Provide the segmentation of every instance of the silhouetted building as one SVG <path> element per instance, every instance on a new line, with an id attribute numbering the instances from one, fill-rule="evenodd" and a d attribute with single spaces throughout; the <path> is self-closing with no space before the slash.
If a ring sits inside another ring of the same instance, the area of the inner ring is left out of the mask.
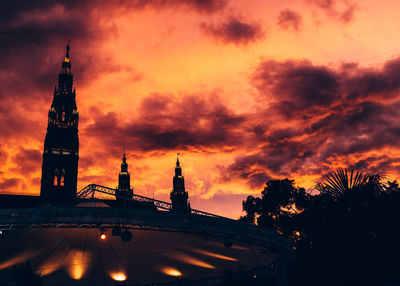
<path id="1" fill-rule="evenodd" d="M 78 112 L 75 99 L 76 95 L 73 85 L 73 75 L 71 71 L 71 64 L 69 54 L 69 43 L 66 48 L 66 53 L 58 80 L 58 85 L 55 87 L 53 100 L 48 115 L 48 123 L 44 146 L 42 169 L 41 188 L 40 196 L 44 203 L 55 204 L 69 204 L 74 202 L 76 198 L 77 186 L 78 160 L 79 145 L 78 134 Z"/>
<path id="2" fill-rule="evenodd" d="M 128 171 L 128 165 L 126 161 L 125 151 L 124 149 L 123 161 L 121 164 L 121 172 L 119 173 L 118 184 L 118 188 L 116 192 L 117 198 L 117 200 L 121 200 L 117 196 L 122 197 L 129 199 L 131 199 L 133 194 L 133 190 L 130 185 L 130 175 Z"/>
<path id="3" fill-rule="evenodd" d="M 180 166 L 179 157 L 177 157 L 177 160 L 175 170 L 175 175 L 173 179 L 173 189 L 170 195 L 170 197 L 172 204 L 172 210 L 175 211 L 187 211 L 190 209 L 190 205 L 188 202 L 188 192 L 185 191 L 185 187 L 184 178 L 182 175 L 182 170 Z"/>

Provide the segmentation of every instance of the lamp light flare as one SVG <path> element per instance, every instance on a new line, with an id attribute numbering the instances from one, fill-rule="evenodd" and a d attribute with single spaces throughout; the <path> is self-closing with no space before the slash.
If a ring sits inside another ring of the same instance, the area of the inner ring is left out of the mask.
<path id="1" fill-rule="evenodd" d="M 162 272 L 167 275 L 172 276 L 179 277 L 177 276 L 182 276 L 182 274 L 179 270 L 169 267 L 165 267 L 161 269 Z"/>
<path id="2" fill-rule="evenodd" d="M 238 259 L 230 257 L 216 253 L 204 250 L 198 249 L 194 249 L 194 251 L 196 251 L 198 253 L 215 258 L 216 258 L 224 260 L 233 261 L 238 261 Z"/>
<path id="3" fill-rule="evenodd" d="M 107 239 L 107 235 L 105 233 L 101 233 L 100 238 L 102 240 L 106 240 Z"/>
<path id="4" fill-rule="evenodd" d="M 236 245 L 234 245 L 230 248 L 240 250 L 250 251 L 250 248 L 242 246 Z"/>
<path id="5" fill-rule="evenodd" d="M 110 273 L 111 278 L 116 281 L 125 281 L 127 278 L 126 274 L 122 272 L 112 272 L 114 273 Z"/>
<path id="6" fill-rule="evenodd" d="M 59 268 L 58 264 L 57 266 L 48 266 L 46 265 L 41 268 L 40 268 L 38 273 L 39 273 L 44 276 L 45 276 L 49 275 L 58 269 Z"/>
<path id="7" fill-rule="evenodd" d="M 83 265 L 78 264 L 77 265 L 73 265 L 71 268 L 70 275 L 74 280 L 80 280 L 83 276 L 84 270 L 82 266 Z"/>
<path id="8" fill-rule="evenodd" d="M 175 258 L 180 261 L 193 265 L 204 268 L 212 269 L 216 268 L 214 266 L 205 262 L 201 260 L 185 254 L 178 254 Z"/>
<path id="9" fill-rule="evenodd" d="M 0 270 L 2 270 L 10 267 L 15 265 L 26 261 L 30 259 L 31 259 L 38 254 L 38 252 L 28 251 L 29 252 L 22 253 L 12 258 L 5 261 L 0 262 Z"/>
<path id="10" fill-rule="evenodd" d="M 71 265 L 69 265 L 69 273 L 71 278 L 75 280 L 80 280 L 85 274 L 87 270 L 88 266 L 87 262 L 88 262 L 90 257 L 89 254 L 79 250 L 73 250 L 71 253 L 70 260 L 67 262 Z"/>

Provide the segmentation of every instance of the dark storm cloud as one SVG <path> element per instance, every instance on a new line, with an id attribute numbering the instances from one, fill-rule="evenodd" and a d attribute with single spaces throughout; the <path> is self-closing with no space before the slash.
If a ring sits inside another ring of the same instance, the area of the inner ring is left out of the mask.
<path id="1" fill-rule="evenodd" d="M 229 181 L 234 180 L 238 178 L 245 181 L 250 188 L 258 188 L 262 186 L 267 181 L 272 178 L 268 175 L 265 164 L 266 163 L 264 154 L 258 153 L 258 154 L 247 156 L 242 156 L 236 157 L 234 162 L 228 166 L 219 166 L 222 181 Z"/>
<path id="2" fill-rule="evenodd" d="M 0 181 L 0 188 L 4 194 L 12 190 L 13 189 L 20 189 L 25 185 L 23 181 L 23 180 L 16 178 L 10 178 L 12 179 L 7 179 Z"/>
<path id="3" fill-rule="evenodd" d="M 319 129 L 313 134 L 320 136 L 324 136 L 329 138 L 329 142 L 324 145 L 320 155 L 322 160 L 326 159 L 333 155 L 347 155 L 355 153 L 360 153 L 382 149 L 386 147 L 397 147 L 396 143 L 400 138 L 400 119 L 398 111 L 400 107 L 400 101 L 387 104 L 366 101 L 358 104 L 353 104 L 351 108 L 340 113 L 333 113 L 325 118 L 320 119 L 326 122 L 318 121 L 312 125 L 314 129 L 317 124 Z"/>
<path id="4" fill-rule="evenodd" d="M 264 33 L 260 24 L 255 22 L 248 22 L 244 20 L 240 19 L 236 17 L 230 17 L 227 21 L 219 24 L 213 24 L 201 23 L 201 29 L 207 34 L 218 40 L 220 40 L 227 44 L 231 43 L 236 44 L 241 44 L 245 45 L 251 42 L 254 42 L 264 37 Z"/>
<path id="5" fill-rule="evenodd" d="M 298 114 L 305 114 L 301 111 L 307 110 L 315 112 L 321 109 L 329 106 L 336 100 L 340 99 L 339 86 L 339 77 L 335 72 L 326 67 L 320 66 L 314 66 L 310 63 L 306 61 L 296 62 L 298 61 L 291 61 L 279 62 L 271 60 L 262 62 L 257 68 L 253 76 L 253 82 L 263 96 L 268 97 L 272 95 L 279 97 L 279 101 L 276 101 L 273 108 L 279 110 L 288 117 L 292 117 Z"/>
<path id="6" fill-rule="evenodd" d="M 368 170 L 370 174 L 375 174 L 386 175 L 386 171 L 396 169 L 398 172 L 399 168 L 398 162 L 399 163 L 400 162 L 400 158 L 392 158 L 386 155 L 379 156 L 373 155 L 374 156 L 369 156 L 363 159 L 359 160 L 354 164 L 350 165 L 350 168 L 357 170 Z M 391 180 L 394 178 L 387 178 Z"/>
<path id="7" fill-rule="evenodd" d="M 33 138 L 37 139 L 43 137 L 43 131 L 38 128 L 32 128 L 32 126 L 41 126 L 44 128 L 43 121 L 37 118 L 32 117 L 30 113 L 18 112 L 21 110 L 20 108 L 16 108 L 16 104 L 10 104 L 10 100 L 0 100 L 0 133 L 3 139 L 28 138 Z M 25 110 L 23 104 L 20 104 L 22 109 Z M 46 116 L 45 113 L 43 118 Z"/>
<path id="8" fill-rule="evenodd" d="M 16 95 L 20 97 L 44 97 L 55 83 L 57 74 L 64 56 L 67 41 L 71 39 L 71 54 L 73 70 L 79 74 L 83 82 L 88 81 L 92 60 L 98 52 L 95 47 L 100 37 L 106 37 L 110 31 L 107 27 L 99 26 L 92 18 L 91 7 L 86 3 L 80 7 L 76 1 L 55 2 L 51 1 L 3 1 L 0 5 L 0 16 L 1 20 L 0 31 L 0 53 L 7 56 L 0 63 L 0 83 L 3 88 L 0 98 Z M 79 61 L 79 66 L 74 66 L 74 60 Z"/>
<path id="9" fill-rule="evenodd" d="M 380 69 L 363 69 L 354 64 L 345 64 L 338 68 L 323 66 L 315 66 L 306 61 L 265 61 L 260 63 L 253 74 L 252 82 L 260 92 L 260 100 L 272 100 L 268 108 L 257 116 L 261 119 L 268 115 L 275 118 L 275 122 L 261 123 L 252 129 L 254 144 L 260 146 L 257 152 L 237 157 L 233 163 L 220 168 L 222 180 L 244 179 L 250 187 L 262 187 L 264 178 L 293 176 L 293 174 L 304 175 L 322 174 L 329 171 L 330 166 L 341 164 L 345 167 L 359 167 L 373 173 L 400 169 L 396 165 L 400 158 L 370 155 L 374 152 L 380 152 L 386 148 L 397 148 L 400 140 L 400 100 L 399 96 L 400 86 L 398 78 L 400 67 L 400 58 L 386 62 Z"/>
<path id="10" fill-rule="evenodd" d="M 362 97 L 372 96 L 387 99 L 397 95 L 397 93 L 400 87 L 400 58 L 396 58 L 385 63 L 382 69 L 378 70 L 374 69 L 357 69 L 355 75 L 347 77 L 345 84 L 346 93 L 350 99 L 354 99 Z"/>
<path id="11" fill-rule="evenodd" d="M 281 27 L 283 29 L 288 30 L 292 29 L 296 31 L 300 31 L 302 24 L 302 16 L 298 13 L 289 9 L 285 9 L 280 12 L 278 19 L 277 25 Z"/>
<path id="12" fill-rule="evenodd" d="M 133 2 L 133 6 L 141 7 L 148 6 L 157 8 L 168 7 L 172 7 L 181 5 L 186 6 L 200 12 L 215 13 L 213 12 L 219 11 L 225 8 L 228 4 L 228 0 L 137 0 Z"/>
<path id="13" fill-rule="evenodd" d="M 36 171 L 42 160 L 42 156 L 40 151 L 39 150 L 31 149 L 22 149 L 18 154 L 13 157 L 13 162 L 18 166 L 14 169 L 16 170 L 21 174 L 28 175 Z"/>
<path id="14" fill-rule="evenodd" d="M 263 146 L 258 153 L 236 157 L 233 163 L 226 166 L 220 166 L 221 177 L 223 181 L 227 181 L 238 178 L 244 180 L 250 188 L 259 188 L 263 186 L 267 180 L 275 178 L 289 177 L 300 171 L 307 161 L 317 154 L 318 150 L 323 143 L 322 139 L 311 140 L 310 138 L 301 141 L 297 140 L 265 141 Z M 323 166 L 320 166 L 317 172 L 320 172 Z M 314 171 L 308 170 L 309 175 Z"/>
<path id="15" fill-rule="evenodd" d="M 102 138 L 104 144 L 120 148 L 121 144 L 126 144 L 127 148 L 131 150 L 152 151 L 164 151 L 173 149 L 186 150 L 210 150 L 214 147 L 220 151 L 238 146 L 242 140 L 239 126 L 244 122 L 245 118 L 236 114 L 218 102 L 218 98 L 214 96 L 210 99 L 204 99 L 204 96 L 194 95 L 188 95 L 179 100 L 172 95 L 153 94 L 142 101 L 137 119 L 123 124 L 116 113 L 99 114 L 94 117 L 94 123 L 88 126 L 83 132 L 94 139 Z"/>

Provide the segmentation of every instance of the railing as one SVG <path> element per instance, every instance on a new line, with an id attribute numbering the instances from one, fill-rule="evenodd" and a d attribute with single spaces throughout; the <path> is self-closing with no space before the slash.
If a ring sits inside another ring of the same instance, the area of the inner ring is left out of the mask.
<path id="1" fill-rule="evenodd" d="M 4 191 L 0 191 L 0 195 L 10 195 L 17 196 L 15 195 L 20 196 L 26 196 L 37 197 L 41 195 L 37 193 L 21 192 Z"/>
<path id="2" fill-rule="evenodd" d="M 94 193 L 97 192 L 105 194 L 114 196 L 121 199 L 134 201 L 150 205 L 153 205 L 159 209 L 162 209 L 170 211 L 172 210 L 172 204 L 167 202 L 150 198 L 135 194 L 133 194 L 131 198 L 129 195 L 125 196 L 120 193 L 117 194 L 117 189 L 115 189 L 95 184 L 90 184 L 82 189 L 77 193 L 77 197 L 82 198 L 87 198 L 90 196 L 94 197 Z M 194 209 L 190 209 L 190 213 L 196 215 L 211 217 L 215 218 L 228 219 L 224 217 L 202 211 Z"/>

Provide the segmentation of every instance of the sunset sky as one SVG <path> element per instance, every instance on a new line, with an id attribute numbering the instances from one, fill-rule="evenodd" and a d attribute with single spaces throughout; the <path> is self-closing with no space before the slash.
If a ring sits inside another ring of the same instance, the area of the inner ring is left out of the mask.
<path id="1" fill-rule="evenodd" d="M 79 161 L 78 190 L 90 183 L 116 187 L 124 145 L 135 193 L 169 201 L 177 152 L 181 153 L 181 162 L 192 207 L 234 218 L 241 216 L 241 202 L 249 195 L 258 195 L 268 179 L 292 178 L 298 186 L 310 188 L 330 171 L 342 166 L 372 173 L 384 173 L 392 180 L 400 178 L 400 72 L 399 1 L 353 0 L 208 0 L 58 1 L 0 1 L 0 191 L 38 194 L 40 190 L 41 162 L 48 113 L 67 44 L 71 39 L 70 53 L 79 113 Z"/>

